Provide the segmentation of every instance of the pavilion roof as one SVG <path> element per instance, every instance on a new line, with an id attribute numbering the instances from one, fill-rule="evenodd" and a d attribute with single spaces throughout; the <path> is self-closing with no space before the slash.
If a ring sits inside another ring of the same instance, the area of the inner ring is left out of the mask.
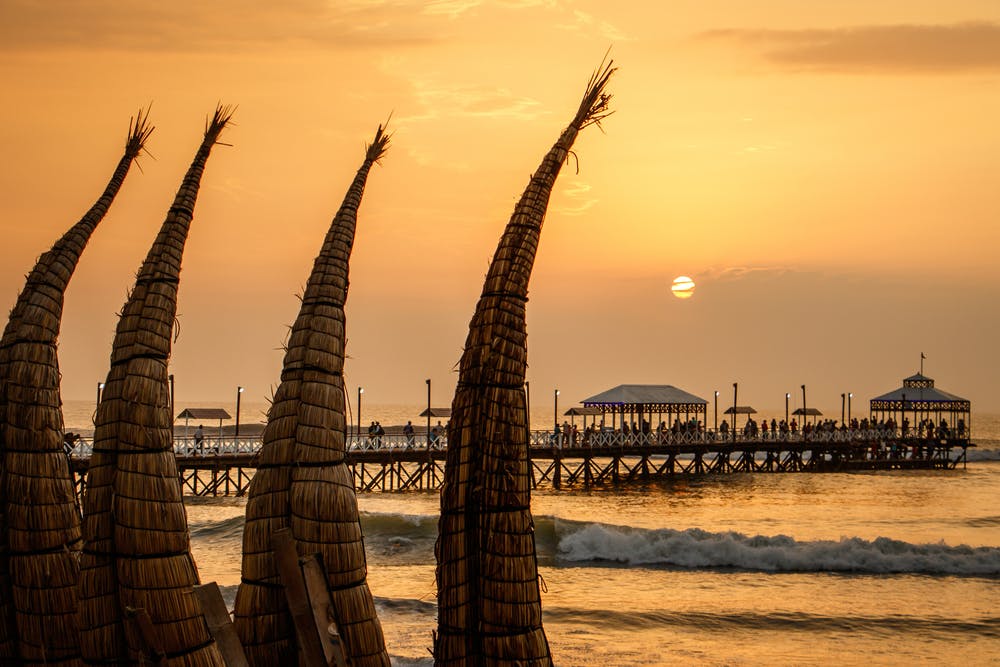
<path id="1" fill-rule="evenodd" d="M 231 418 L 230 414 L 225 410 L 220 408 L 187 408 L 177 415 L 177 419 L 201 419 L 222 420 Z"/>
<path id="2" fill-rule="evenodd" d="M 418 415 L 421 417 L 450 418 L 452 411 L 450 407 L 445 408 L 439 407 L 432 407 L 430 408 L 426 408 Z"/>
<path id="3" fill-rule="evenodd" d="M 818 409 L 813 407 L 801 408 L 801 407 L 794 410 L 792 414 L 800 416 L 822 416 L 823 413 Z"/>
<path id="4" fill-rule="evenodd" d="M 667 404 L 688 405 L 694 404 L 707 405 L 706 400 L 671 385 L 653 385 L 623 384 L 583 400 L 583 404 L 588 407 L 598 405 L 663 405 Z"/>
<path id="5" fill-rule="evenodd" d="M 603 411 L 599 408 L 595 407 L 575 407 L 575 406 L 568 409 L 564 414 L 564 416 L 595 416 L 602 415 Z"/>
<path id="6" fill-rule="evenodd" d="M 871 399 L 872 402 L 897 402 L 902 401 L 904 394 L 907 402 L 930 402 L 943 403 L 968 402 L 968 399 L 963 398 L 945 391 L 932 387 L 922 387 L 904 386 L 885 394 Z"/>

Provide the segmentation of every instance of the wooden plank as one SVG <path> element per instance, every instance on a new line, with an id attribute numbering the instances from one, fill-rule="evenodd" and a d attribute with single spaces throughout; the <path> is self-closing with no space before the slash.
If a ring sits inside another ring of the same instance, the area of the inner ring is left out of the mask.
<path id="1" fill-rule="evenodd" d="M 319 633 L 328 665 L 335 665 L 339 667 L 348 667 L 342 641 L 334 617 L 331 598 L 327 585 L 326 576 L 317 554 L 300 559 L 305 586 L 311 602 L 316 628 Z"/>
<path id="2" fill-rule="evenodd" d="M 223 658 L 227 667 L 249 667 L 246 657 L 220 590 L 215 581 L 203 585 L 194 587 L 194 591 L 202 607 L 204 618 Z"/>
<path id="3" fill-rule="evenodd" d="M 312 608 L 304 581 L 291 531 L 284 527 L 272 533 L 271 541 L 277 567 L 295 629 L 303 664 L 307 667 L 327 667 L 323 648 L 316 627 Z"/>

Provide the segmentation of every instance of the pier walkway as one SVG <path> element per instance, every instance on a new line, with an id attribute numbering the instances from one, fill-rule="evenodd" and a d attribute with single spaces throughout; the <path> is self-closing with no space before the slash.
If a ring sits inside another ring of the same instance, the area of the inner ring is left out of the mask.
<path id="1" fill-rule="evenodd" d="M 530 467 L 533 489 L 546 485 L 556 488 L 601 486 L 652 481 L 678 475 L 742 473 L 823 472 L 913 469 L 949 470 L 965 464 L 967 449 L 974 446 L 967 437 L 927 440 L 883 429 L 861 430 L 855 429 L 781 435 L 777 438 L 720 436 L 712 432 L 627 434 L 616 431 L 595 432 L 575 441 L 546 431 L 531 432 Z M 428 490 L 438 489 L 442 483 L 447 437 L 391 435 L 371 437 L 348 435 L 346 461 L 353 473 L 357 492 Z M 261 445 L 260 438 L 211 437 L 197 445 L 192 438 L 176 438 L 175 451 L 184 493 L 203 496 L 241 496 L 247 493 Z M 91 450 L 90 442 L 78 440 L 68 456 L 78 492 L 83 492 Z"/>

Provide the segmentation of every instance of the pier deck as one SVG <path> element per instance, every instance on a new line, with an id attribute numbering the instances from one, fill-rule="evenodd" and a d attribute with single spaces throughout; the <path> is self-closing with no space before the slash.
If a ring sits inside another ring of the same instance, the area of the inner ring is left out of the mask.
<path id="1" fill-rule="evenodd" d="M 569 442 L 545 432 L 531 433 L 530 466 L 533 489 L 548 485 L 554 488 L 603 486 L 652 481 L 679 475 L 863 471 L 919 469 L 949 470 L 965 464 L 967 448 L 975 446 L 966 437 L 931 441 L 872 431 L 836 431 L 772 440 L 758 438 L 716 439 L 710 434 L 624 434 L 617 432 L 599 433 L 585 444 Z M 349 437 L 346 457 L 358 492 L 375 492 L 437 490 L 442 483 L 447 444 L 444 437 L 429 443 L 426 437 L 407 438 L 400 435 L 385 435 L 376 439 Z M 202 496 L 244 496 L 255 471 L 260 444 L 259 438 L 227 438 L 208 438 L 198 446 L 190 439 L 179 438 L 174 444 L 182 486 L 186 494 Z M 89 464 L 89 444 L 83 440 L 73 451 L 69 459 L 78 492 L 82 493 Z"/>

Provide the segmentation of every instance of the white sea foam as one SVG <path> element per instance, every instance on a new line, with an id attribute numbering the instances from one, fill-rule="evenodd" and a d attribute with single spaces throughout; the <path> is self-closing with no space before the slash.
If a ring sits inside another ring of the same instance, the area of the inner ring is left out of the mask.
<path id="1" fill-rule="evenodd" d="M 595 524 L 568 524 L 568 530 L 560 530 L 557 558 L 565 562 L 615 562 L 633 565 L 661 565 L 690 568 L 735 568 L 760 571 L 907 573 L 1000 576 L 1000 548 L 986 547 L 951 546 L 944 544 L 913 544 L 883 537 L 871 541 L 847 536 L 837 541 L 799 541 L 787 536 L 749 536 L 733 532 L 713 533 L 697 529 L 680 531 L 667 529 L 647 530 Z"/>

